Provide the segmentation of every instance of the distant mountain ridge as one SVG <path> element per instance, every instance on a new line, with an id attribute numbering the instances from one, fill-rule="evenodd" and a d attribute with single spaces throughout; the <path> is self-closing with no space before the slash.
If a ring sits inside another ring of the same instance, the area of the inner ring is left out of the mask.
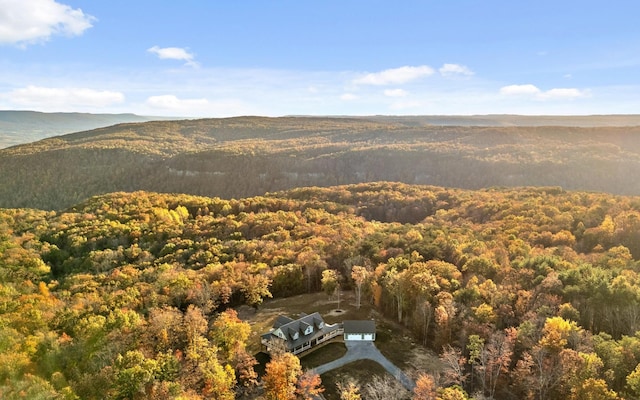
<path id="1" fill-rule="evenodd" d="M 0 150 L 0 207 L 17 208 L 63 209 L 95 195 L 119 191 L 131 192 L 139 190 L 229 198 L 249 197 L 293 188 L 315 186 L 322 187 L 358 183 L 384 181 L 472 189 L 493 187 L 552 186 L 570 190 L 594 191 L 626 195 L 640 195 L 640 183 L 634 172 L 640 170 L 640 126 L 590 127 L 556 126 L 453 126 L 422 125 L 417 117 L 236 117 L 232 118 L 127 123 L 45 139 L 37 142 Z"/>
<path id="2" fill-rule="evenodd" d="M 141 116 L 129 113 L 121 114 L 62 113 L 48 113 L 32 111 L 8 110 L 0 110 L 0 149 L 20 144 L 32 142 L 54 136 L 104 127 L 127 122 L 144 122 L 154 120 L 160 120 L 169 118 Z"/>
<path id="3" fill-rule="evenodd" d="M 563 115 L 554 116 L 548 115 L 522 115 L 500 114 L 491 114 L 487 115 L 473 115 L 465 116 L 447 115 L 401 116 L 397 117 L 389 116 L 374 116 L 365 118 L 388 122 L 395 122 L 420 126 L 432 125 L 447 126 L 519 126 L 523 127 L 530 126 L 554 126 L 577 127 L 607 127 L 640 126 L 640 115 L 632 114 L 606 115 L 581 115 L 577 116 Z"/>

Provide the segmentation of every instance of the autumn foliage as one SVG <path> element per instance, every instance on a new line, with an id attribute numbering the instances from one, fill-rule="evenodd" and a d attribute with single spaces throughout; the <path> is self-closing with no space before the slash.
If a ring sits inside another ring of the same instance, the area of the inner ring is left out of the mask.
<path id="1" fill-rule="evenodd" d="M 317 377 L 304 375 L 292 356 L 275 357 L 260 378 L 254 368 L 256 360 L 247 350 L 251 329 L 235 311 L 242 305 L 257 307 L 270 298 L 319 291 L 353 291 L 362 304 L 373 305 L 383 317 L 396 322 L 442 359 L 438 371 L 417 371 L 415 398 L 466 398 L 534 399 L 633 398 L 640 394 L 640 263 L 640 198 L 566 191 L 556 187 L 467 191 L 429 186 L 414 186 L 384 182 L 325 188 L 312 187 L 235 200 L 142 192 L 101 195 L 61 212 L 20 209 L 0 209 L 0 398 L 40 398 L 255 398 L 260 395 L 278 399 L 308 396 L 320 387 Z"/>

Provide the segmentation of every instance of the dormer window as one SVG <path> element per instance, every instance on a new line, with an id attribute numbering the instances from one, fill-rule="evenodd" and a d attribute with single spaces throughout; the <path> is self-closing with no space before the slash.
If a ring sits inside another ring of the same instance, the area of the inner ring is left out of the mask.
<path id="1" fill-rule="evenodd" d="M 297 340 L 299 336 L 298 332 L 294 332 L 292 336 L 292 338 L 293 340 Z"/>
<path id="2" fill-rule="evenodd" d="M 325 322 L 321 321 L 318 323 L 318 328 L 321 329 L 324 327 L 324 323 Z"/>
<path id="3" fill-rule="evenodd" d="M 313 332 L 313 328 L 312 326 L 308 326 L 305 331 L 304 334 L 307 335 L 312 333 Z"/>

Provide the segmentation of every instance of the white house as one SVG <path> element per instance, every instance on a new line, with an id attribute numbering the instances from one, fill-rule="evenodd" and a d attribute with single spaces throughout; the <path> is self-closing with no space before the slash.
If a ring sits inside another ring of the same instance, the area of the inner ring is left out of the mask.
<path id="1" fill-rule="evenodd" d="M 347 320 L 343 322 L 344 334 L 344 341 L 375 341 L 376 335 L 376 330 L 375 321 L 371 320 Z"/>

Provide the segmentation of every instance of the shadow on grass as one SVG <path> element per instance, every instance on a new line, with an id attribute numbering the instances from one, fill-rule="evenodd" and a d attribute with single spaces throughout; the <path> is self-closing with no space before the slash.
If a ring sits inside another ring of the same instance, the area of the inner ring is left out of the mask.
<path id="1" fill-rule="evenodd" d="M 334 342 L 333 343 L 329 343 L 313 352 L 306 355 L 300 359 L 303 369 L 311 369 L 340 358 L 346 354 L 347 350 L 343 342 Z"/>

